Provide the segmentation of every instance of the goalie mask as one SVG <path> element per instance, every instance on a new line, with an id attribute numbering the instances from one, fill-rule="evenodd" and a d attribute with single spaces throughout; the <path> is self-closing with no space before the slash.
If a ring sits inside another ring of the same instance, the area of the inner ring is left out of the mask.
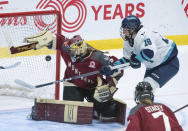
<path id="1" fill-rule="evenodd" d="M 147 98 L 151 100 L 153 103 L 154 97 L 154 95 L 152 91 L 152 87 L 151 87 L 150 83 L 146 82 L 139 82 L 137 86 L 136 85 L 135 96 L 135 101 L 138 105 L 140 100 L 141 102 L 142 100 Z"/>
<path id="2" fill-rule="evenodd" d="M 81 58 L 85 55 L 87 54 L 87 46 L 85 42 L 81 37 L 80 35 L 76 35 L 71 39 L 69 40 L 68 44 L 70 51 L 71 58 L 72 57 L 77 58 L 75 59 Z"/>

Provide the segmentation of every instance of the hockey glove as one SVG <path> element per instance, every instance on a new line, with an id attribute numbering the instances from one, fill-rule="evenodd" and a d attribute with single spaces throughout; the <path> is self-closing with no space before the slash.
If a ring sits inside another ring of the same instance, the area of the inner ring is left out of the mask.
<path id="1" fill-rule="evenodd" d="M 101 68 L 100 73 L 106 76 L 110 76 L 114 74 L 115 72 L 119 72 L 117 71 L 119 70 L 115 69 L 110 68 L 113 66 L 102 66 L 102 70 Z"/>
<path id="2" fill-rule="evenodd" d="M 118 70 L 122 68 L 116 69 L 112 69 L 112 66 L 103 66 L 101 70 L 101 74 L 108 76 L 115 77 L 119 74 L 122 72 Z M 127 63 L 129 62 L 129 60 L 123 57 L 119 59 L 113 63 L 113 66 L 115 66 Z"/>
<path id="3" fill-rule="evenodd" d="M 46 29 L 48 28 L 44 29 L 42 32 L 32 35 L 33 36 L 29 36 L 25 38 L 24 37 L 24 42 L 32 43 L 36 43 L 36 45 L 34 49 L 39 49 L 45 46 L 55 46 L 56 44 L 56 39 L 51 32 Z"/>
<path id="4" fill-rule="evenodd" d="M 111 99 L 112 99 L 112 98 L 114 94 L 117 90 L 117 88 L 113 86 L 110 86 L 107 84 L 102 85 L 102 80 L 99 76 L 98 78 L 97 76 L 98 84 L 95 90 L 94 95 L 94 99 L 95 99 L 99 102 L 105 102 Z"/>
<path id="5" fill-rule="evenodd" d="M 137 56 L 134 54 L 133 53 L 129 61 L 130 62 L 130 66 L 135 69 L 142 67 L 141 66 L 141 62 L 135 58 Z"/>

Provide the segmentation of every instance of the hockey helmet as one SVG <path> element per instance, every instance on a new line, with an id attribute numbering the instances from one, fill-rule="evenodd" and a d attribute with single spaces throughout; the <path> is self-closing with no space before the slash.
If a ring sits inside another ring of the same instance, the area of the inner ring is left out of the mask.
<path id="1" fill-rule="evenodd" d="M 67 44 L 68 44 L 70 51 L 71 55 L 75 57 L 80 57 L 84 55 L 87 49 L 87 46 L 85 42 L 80 35 L 74 35 L 76 36 L 72 36 L 74 37 L 70 39 Z"/>
<path id="2" fill-rule="evenodd" d="M 120 29 L 120 34 L 123 39 L 126 40 L 128 36 L 126 36 L 128 35 L 124 33 L 126 29 L 127 30 L 128 30 L 130 36 L 132 36 L 133 33 L 138 31 L 141 27 L 141 22 L 139 18 L 134 15 L 129 15 L 131 16 L 128 16 L 122 20 L 122 21 Z"/>
<path id="3" fill-rule="evenodd" d="M 147 98 L 151 100 L 153 103 L 154 97 L 154 95 L 152 91 L 153 91 L 153 90 L 150 83 L 146 82 L 139 82 L 136 87 L 135 94 L 135 101 L 138 105 L 140 100 L 141 102 L 142 100 Z"/>

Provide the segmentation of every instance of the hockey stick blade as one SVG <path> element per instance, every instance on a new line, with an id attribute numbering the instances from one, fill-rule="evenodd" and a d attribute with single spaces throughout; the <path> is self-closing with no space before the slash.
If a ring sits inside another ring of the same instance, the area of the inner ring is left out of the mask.
<path id="1" fill-rule="evenodd" d="M 62 82 L 64 82 L 72 80 L 81 78 L 93 75 L 100 73 L 100 70 L 96 70 L 98 71 L 95 71 L 79 75 L 64 79 L 58 80 L 60 81 L 55 81 L 47 83 L 34 86 L 31 85 L 26 83 L 27 82 L 25 82 L 21 80 L 16 79 L 15 82 L 16 83 L 23 86 L 30 88 L 38 88 L 54 84 Z M 122 70 L 130 66 L 130 64 L 128 63 L 124 64 L 118 65 L 117 66 L 113 66 L 112 69 L 117 69 Z"/>
<path id="2" fill-rule="evenodd" d="M 173 113 L 175 113 L 187 107 L 188 107 L 188 104 L 186 104 L 186 105 L 174 111 Z"/>
<path id="3" fill-rule="evenodd" d="M 5 67 L 1 66 L 0 65 L 0 69 L 5 69 Z"/>
<path id="4" fill-rule="evenodd" d="M 3 67 L 5 66 L 0 66 L 0 69 L 9 69 L 14 68 L 21 64 L 21 62 L 17 62 L 12 65 L 8 66 Z"/>
<path id="5" fill-rule="evenodd" d="M 15 82 L 15 83 L 24 87 L 26 87 L 32 89 L 36 88 L 36 87 L 29 84 L 21 80 L 17 79 L 13 81 Z"/>

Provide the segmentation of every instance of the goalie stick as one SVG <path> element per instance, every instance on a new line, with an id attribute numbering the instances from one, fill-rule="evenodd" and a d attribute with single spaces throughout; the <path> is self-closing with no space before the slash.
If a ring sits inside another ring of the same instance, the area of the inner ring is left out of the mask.
<path id="1" fill-rule="evenodd" d="M 35 48 L 33 47 L 35 47 L 37 43 L 28 43 L 30 44 L 26 43 L 26 45 L 18 46 L 14 47 L 16 46 L 13 46 L 13 43 L 10 32 L 7 30 L 2 30 L 2 32 L 6 41 L 8 44 L 9 50 L 10 48 L 10 53 L 13 54 L 14 54 L 26 51 L 33 49 Z"/>
<path id="2" fill-rule="evenodd" d="M 30 50 L 35 49 L 36 45 L 37 44 L 39 43 L 37 42 L 27 42 L 25 39 L 22 44 L 25 43 L 25 45 L 17 46 L 12 46 L 14 45 L 11 37 L 11 33 L 7 30 L 2 30 L 2 32 L 6 41 L 8 44 L 9 50 L 10 48 L 10 53 L 13 54 L 14 54 L 27 51 Z M 49 25 L 43 30 L 47 31 L 49 29 Z"/>
<path id="3" fill-rule="evenodd" d="M 0 66 L 0 69 L 9 69 L 14 68 L 21 64 L 21 62 L 17 62 L 13 64 L 8 66 Z"/>
<path id="4" fill-rule="evenodd" d="M 10 49 L 11 54 L 14 54 L 26 51 L 33 49 L 34 49 L 37 43 L 31 43 L 29 44 L 15 47 L 13 45 Z"/>
<path id="5" fill-rule="evenodd" d="M 174 111 L 173 113 L 175 113 L 187 107 L 188 107 L 188 104 L 186 104 L 186 105 Z"/>
<path id="6" fill-rule="evenodd" d="M 10 51 L 11 51 L 11 55 L 12 54 L 18 53 L 26 51 L 33 49 L 35 49 L 35 48 L 38 43 L 37 41 L 35 42 L 28 42 L 26 38 L 28 37 L 24 38 L 23 42 L 28 44 L 20 46 L 15 47 L 13 46 L 11 46 Z M 46 34 L 48 30 L 50 25 L 49 25 L 42 31 L 44 31 L 43 34 L 38 35 L 40 36 L 32 36 L 32 38 L 40 37 L 41 36 L 45 34 L 45 32 Z M 9 37 L 8 34 L 7 37 Z"/>
<path id="7" fill-rule="evenodd" d="M 21 80 L 17 79 L 16 78 L 15 83 L 21 85 L 25 87 L 33 89 L 31 88 L 38 88 L 54 84 L 62 82 L 64 82 L 72 80 L 81 78 L 93 75 L 100 73 L 100 70 L 96 70 L 98 71 L 95 71 L 79 75 L 71 77 L 64 79 L 58 80 L 60 81 L 55 81 L 47 83 L 34 86 L 27 83 Z M 122 70 L 128 67 L 129 67 L 130 64 L 128 63 L 124 64 L 118 65 L 116 66 L 114 66 L 110 69 L 115 69 Z"/>

